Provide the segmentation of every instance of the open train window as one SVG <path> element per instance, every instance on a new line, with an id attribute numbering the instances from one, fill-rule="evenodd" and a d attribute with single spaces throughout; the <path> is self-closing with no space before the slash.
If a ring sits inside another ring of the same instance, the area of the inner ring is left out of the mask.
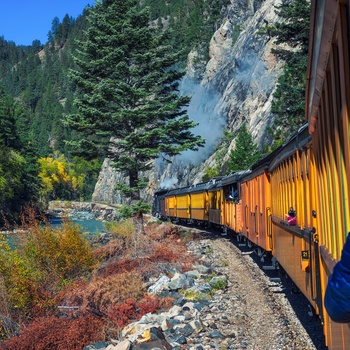
<path id="1" fill-rule="evenodd" d="M 236 182 L 234 183 L 229 185 L 225 187 L 224 193 L 226 201 L 237 202 L 239 201 L 239 196 L 238 183 Z"/>

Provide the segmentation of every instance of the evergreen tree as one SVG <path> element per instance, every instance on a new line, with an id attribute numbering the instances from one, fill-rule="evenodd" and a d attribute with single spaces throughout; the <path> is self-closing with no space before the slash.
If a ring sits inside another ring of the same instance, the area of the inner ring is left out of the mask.
<path id="1" fill-rule="evenodd" d="M 24 118 L 21 107 L 16 105 L 12 98 L 5 93 L 4 89 L 0 85 L 0 225 L 3 224 L 2 220 L 5 216 L 10 222 L 19 212 L 20 208 L 30 201 L 34 199 L 37 190 L 35 177 L 36 175 L 36 169 L 33 165 L 34 161 L 30 156 L 29 148 L 26 137 L 28 134 L 24 128 L 18 129 L 22 124 Z"/>
<path id="2" fill-rule="evenodd" d="M 0 85 L 0 144 L 5 145 L 3 146 L 19 149 L 19 145 L 18 138 L 16 134 L 15 123 L 15 107 L 12 98 L 5 93 L 4 89 Z"/>
<path id="3" fill-rule="evenodd" d="M 248 130 L 246 124 L 242 124 L 242 125 L 236 138 L 236 142 L 235 147 L 230 153 L 229 158 L 230 158 L 227 164 L 228 170 L 231 172 L 235 172 L 248 169 L 256 162 L 262 157 L 262 156 L 257 146 L 253 141 L 252 135 Z"/>
<path id="4" fill-rule="evenodd" d="M 165 157 L 176 155 L 187 149 L 196 150 L 205 143 L 201 137 L 192 135 L 190 129 L 197 125 L 187 117 L 186 108 L 191 98 L 178 95 L 179 81 L 185 73 L 175 68 L 181 54 L 168 44 L 168 33 L 159 34 L 156 29 L 149 27 L 150 16 L 148 7 L 138 11 L 136 0 L 106 0 L 96 3 L 89 16 L 90 24 L 85 41 L 80 42 L 80 53 L 74 58 L 79 69 L 70 71 L 71 77 L 82 93 L 74 101 L 79 113 L 65 116 L 65 124 L 81 132 L 81 140 L 70 143 L 81 151 L 82 155 L 94 157 L 99 154 L 107 154 L 114 162 L 114 167 L 129 177 L 129 186 L 123 190 L 125 194 L 137 201 L 140 197 L 139 192 L 142 181 L 139 177 L 140 172 L 151 169 L 152 161 L 161 155 Z"/>
<path id="5" fill-rule="evenodd" d="M 269 130 L 274 140 L 274 148 L 282 144 L 293 134 L 294 134 L 305 121 L 304 115 L 305 113 L 304 109 L 306 74 L 309 33 L 310 2 L 306 0 L 283 0 L 279 6 L 276 6 L 276 12 L 282 20 L 278 22 L 272 27 L 267 27 L 268 33 L 275 38 L 276 44 L 287 44 L 294 50 L 290 50 L 283 48 L 278 48 L 271 51 L 286 61 L 284 72 L 278 80 L 276 89 L 272 103 L 271 110 L 275 117 L 274 124 Z"/>

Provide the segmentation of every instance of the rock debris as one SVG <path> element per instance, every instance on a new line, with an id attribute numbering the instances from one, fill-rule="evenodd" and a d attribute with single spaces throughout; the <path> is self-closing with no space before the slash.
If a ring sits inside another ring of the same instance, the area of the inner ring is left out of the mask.
<path id="1" fill-rule="evenodd" d="M 149 293 L 165 296 L 169 295 L 175 297 L 174 305 L 170 310 L 157 314 L 148 314 L 123 329 L 121 341 L 108 344 L 103 348 L 109 350 L 133 350 L 150 349 L 197 350 L 214 349 L 281 350 L 285 349 L 310 350 L 322 348 L 315 345 L 296 315 L 288 300 L 278 279 L 270 279 L 258 266 L 249 252 L 245 254 L 225 237 L 217 236 L 187 243 L 189 252 L 199 258 L 199 262 L 192 270 L 185 273 L 177 272 L 171 279 L 161 275 L 149 287 Z M 89 345 L 86 350 L 98 349 L 93 345 Z"/>

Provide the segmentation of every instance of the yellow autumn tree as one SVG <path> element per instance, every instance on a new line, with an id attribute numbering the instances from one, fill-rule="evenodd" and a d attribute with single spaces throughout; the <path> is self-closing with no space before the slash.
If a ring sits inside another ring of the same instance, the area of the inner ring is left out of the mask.
<path id="1" fill-rule="evenodd" d="M 84 186 L 84 174 L 77 174 L 72 163 L 70 163 L 64 155 L 56 151 L 53 157 L 40 158 L 38 161 L 39 162 L 40 170 L 38 175 L 41 180 L 42 185 L 41 190 L 41 196 L 42 200 L 59 199 L 75 199 L 79 194 L 80 189 Z"/>

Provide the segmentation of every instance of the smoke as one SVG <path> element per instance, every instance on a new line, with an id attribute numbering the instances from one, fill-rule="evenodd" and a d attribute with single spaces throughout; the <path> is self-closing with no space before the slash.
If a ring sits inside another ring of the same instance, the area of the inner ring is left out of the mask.
<path id="1" fill-rule="evenodd" d="M 161 181 L 159 188 L 168 189 L 172 189 L 180 186 L 187 186 L 187 179 L 190 171 L 196 166 L 210 157 L 215 150 L 216 146 L 223 134 L 223 129 L 226 125 L 226 121 L 222 114 L 217 111 L 217 106 L 219 102 L 220 95 L 216 92 L 195 82 L 186 76 L 185 76 L 180 85 L 180 94 L 190 96 L 191 100 L 187 109 L 187 113 L 190 119 L 199 124 L 190 131 L 195 135 L 198 135 L 205 139 L 205 145 L 197 151 L 186 151 L 177 156 L 170 159 L 171 163 L 166 162 L 164 157 L 160 154 L 155 164 Z"/>
<path id="2" fill-rule="evenodd" d="M 162 181 L 159 187 L 159 188 L 164 189 L 169 189 L 176 188 L 178 184 L 178 179 L 177 177 L 173 177 L 171 178 L 167 178 Z"/>
<path id="3" fill-rule="evenodd" d="M 223 129 L 226 124 L 226 121 L 222 114 L 221 116 L 216 108 L 220 97 L 218 93 L 191 80 L 186 75 L 180 85 L 180 91 L 181 95 L 191 96 L 191 100 L 187 109 L 188 117 L 199 124 L 191 130 L 194 135 L 198 135 L 205 139 L 205 146 L 196 151 L 186 151 L 177 157 L 178 161 L 188 162 L 194 165 L 198 165 L 210 156 L 214 152 L 216 144 L 217 144 L 222 134 Z"/>

